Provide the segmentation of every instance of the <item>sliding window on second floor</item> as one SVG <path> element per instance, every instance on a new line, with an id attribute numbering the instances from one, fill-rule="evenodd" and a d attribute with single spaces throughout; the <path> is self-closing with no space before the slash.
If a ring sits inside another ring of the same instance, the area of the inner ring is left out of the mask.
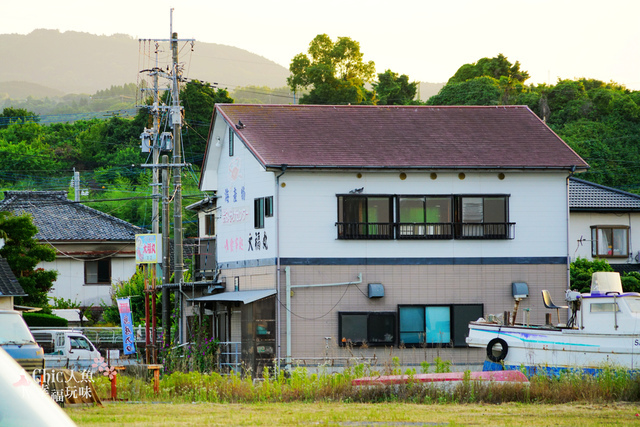
<path id="1" fill-rule="evenodd" d="M 338 239 L 506 239 L 514 239 L 515 223 L 509 223 L 509 195 L 502 195 L 350 195 L 338 195 Z"/>
<path id="2" fill-rule="evenodd" d="M 338 196 L 338 234 L 340 239 L 392 239 L 394 228 L 392 206 L 393 208 L 393 196 L 348 196 Z"/>
<path id="3" fill-rule="evenodd" d="M 397 238 L 402 239 L 437 238 L 444 239 L 451 239 L 453 230 L 452 225 L 452 197 L 448 196 L 397 196 L 397 216 L 398 220 L 397 229 Z"/>
<path id="4" fill-rule="evenodd" d="M 510 228 L 508 222 L 508 196 L 474 196 L 456 196 L 456 222 L 455 226 L 456 230 L 456 238 L 463 239 L 499 239 L 510 238 Z"/>

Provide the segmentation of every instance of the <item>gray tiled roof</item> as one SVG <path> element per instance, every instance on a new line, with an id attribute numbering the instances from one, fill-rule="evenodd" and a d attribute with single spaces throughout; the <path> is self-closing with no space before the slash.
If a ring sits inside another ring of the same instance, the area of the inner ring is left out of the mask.
<path id="1" fill-rule="evenodd" d="M 571 177 L 569 184 L 569 199 L 570 209 L 575 211 L 579 210 L 588 211 L 631 211 L 640 210 L 640 195 L 630 193 Z"/>
<path id="2" fill-rule="evenodd" d="M 8 263 L 6 259 L 0 257 L 0 296 L 27 296 L 17 279 L 11 270 Z"/>
<path id="3" fill-rule="evenodd" d="M 0 211 L 9 211 L 17 215 L 26 213 L 32 215 L 34 224 L 39 230 L 35 237 L 39 240 L 54 241 L 133 241 L 136 234 L 141 234 L 147 232 L 142 228 L 138 227 L 117 218 L 68 199 L 66 191 L 5 191 L 5 199 L 0 202 Z"/>
<path id="4" fill-rule="evenodd" d="M 588 165 L 526 106 L 374 106 L 217 104 L 215 113 L 234 126 L 240 122 L 244 125 L 233 129 L 239 137 L 263 165 L 273 167 L 287 166 L 291 168 L 519 168 L 587 169 Z"/>

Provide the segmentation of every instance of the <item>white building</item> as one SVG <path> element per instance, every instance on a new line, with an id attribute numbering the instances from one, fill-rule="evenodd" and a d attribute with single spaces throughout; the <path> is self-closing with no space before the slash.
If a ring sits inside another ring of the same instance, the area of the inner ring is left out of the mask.
<path id="1" fill-rule="evenodd" d="M 640 196 L 635 194 L 593 183 L 572 177 L 570 181 L 570 253 L 573 261 L 579 257 L 590 260 L 599 259 L 606 259 L 616 272 L 640 271 Z"/>
<path id="2" fill-rule="evenodd" d="M 16 215 L 29 214 L 38 230 L 36 237 L 41 243 L 51 245 L 57 251 L 56 260 L 52 262 L 42 262 L 37 266 L 49 270 L 58 270 L 58 276 L 48 296 L 77 302 L 84 306 L 98 306 L 102 303 L 110 304 L 112 285 L 120 281 L 130 279 L 136 270 L 135 255 L 135 234 L 144 234 L 145 230 L 124 221 L 68 199 L 66 191 L 4 191 L 5 198 L 0 203 L 0 211 L 9 211 Z"/>
<path id="3" fill-rule="evenodd" d="M 225 291 L 192 300 L 214 316 L 213 334 L 222 341 L 241 341 L 243 362 L 257 371 L 274 360 L 297 363 L 344 362 L 353 355 L 381 360 L 397 356 L 402 364 L 431 363 L 436 356 L 463 366 L 483 361 L 485 353 L 466 347 L 467 323 L 481 316 L 513 309 L 512 282 L 526 282 L 530 295 L 520 306 L 529 309 L 531 322 L 545 319 L 540 290 L 548 288 L 557 300 L 564 294 L 568 279 L 568 176 L 588 165 L 526 107 L 331 106 L 218 104 L 215 110 L 200 183 L 201 190 L 217 192 L 216 223 L 217 261 Z"/>

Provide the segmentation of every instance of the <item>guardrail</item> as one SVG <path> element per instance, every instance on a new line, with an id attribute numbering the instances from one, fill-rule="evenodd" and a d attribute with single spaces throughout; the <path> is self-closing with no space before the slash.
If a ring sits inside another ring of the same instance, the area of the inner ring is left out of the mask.
<path id="1" fill-rule="evenodd" d="M 46 330 L 58 330 L 79 331 L 98 347 L 102 344 L 122 344 L 122 327 L 59 327 L 55 328 L 49 327 L 30 327 L 31 331 Z M 135 327 L 134 331 L 135 342 L 138 344 L 142 344 L 146 343 L 146 332 L 144 327 Z M 160 327 L 156 329 L 156 342 L 161 345 L 162 342 L 162 328 Z"/>

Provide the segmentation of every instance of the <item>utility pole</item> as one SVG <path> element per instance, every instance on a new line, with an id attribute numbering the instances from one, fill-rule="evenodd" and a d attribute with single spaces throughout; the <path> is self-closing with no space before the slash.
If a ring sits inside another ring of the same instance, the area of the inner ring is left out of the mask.
<path id="1" fill-rule="evenodd" d="M 171 45 L 172 49 L 173 65 L 173 78 L 172 105 L 170 111 L 173 128 L 173 136 L 174 142 L 173 159 L 174 169 L 173 173 L 174 187 L 174 282 L 180 286 L 180 290 L 183 282 L 183 241 L 182 218 L 182 199 L 181 176 L 181 137 L 181 109 L 179 103 L 179 82 L 178 45 L 178 33 L 172 33 Z M 182 293 L 178 293 L 180 318 L 179 341 L 184 343 L 185 337 L 182 318 L 183 305 Z"/>
<path id="2" fill-rule="evenodd" d="M 169 184 L 168 155 L 162 155 L 162 201 L 162 222 L 163 226 L 162 233 L 163 249 L 162 280 L 162 315 L 163 337 L 165 348 L 171 344 L 170 323 L 170 290 L 164 285 L 169 283 L 170 275 L 170 258 L 169 235 L 169 227 L 164 225 L 169 223 Z"/>
<path id="3" fill-rule="evenodd" d="M 159 234 L 159 202 L 160 198 L 158 176 L 162 168 L 162 233 L 163 247 L 162 270 L 162 323 L 165 337 L 164 344 L 168 346 L 171 341 L 170 306 L 168 283 L 170 278 L 169 233 L 170 222 L 168 217 L 170 198 L 174 203 L 174 283 L 182 290 L 184 264 L 183 253 L 182 205 L 181 171 L 182 167 L 182 145 L 181 141 L 182 113 L 179 97 L 181 74 L 181 67 L 178 62 L 178 41 L 189 41 L 193 44 L 194 39 L 184 40 L 179 40 L 177 34 L 173 32 L 172 23 L 173 8 L 171 10 L 170 39 L 154 39 L 156 50 L 156 65 L 153 69 L 148 70 L 153 77 L 153 129 L 148 129 L 141 135 L 143 152 L 149 152 L 153 148 L 153 165 L 145 165 L 153 168 L 153 234 Z M 158 67 L 158 42 L 170 42 L 172 53 L 172 66 L 166 73 Z M 172 94 L 170 107 L 160 104 L 158 81 L 159 75 L 171 80 L 171 88 Z M 180 315 L 178 342 L 184 342 L 185 337 L 182 319 L 182 292 L 177 292 L 176 301 Z M 166 132 L 160 133 L 161 111 L 168 111 L 170 123 L 172 127 L 172 133 Z M 170 165 L 167 161 L 167 156 L 163 156 L 163 165 L 158 164 L 161 150 L 168 151 L 173 150 L 173 160 Z M 169 199 L 169 169 L 173 174 L 173 194 Z M 155 288 L 153 294 L 155 302 Z"/>

